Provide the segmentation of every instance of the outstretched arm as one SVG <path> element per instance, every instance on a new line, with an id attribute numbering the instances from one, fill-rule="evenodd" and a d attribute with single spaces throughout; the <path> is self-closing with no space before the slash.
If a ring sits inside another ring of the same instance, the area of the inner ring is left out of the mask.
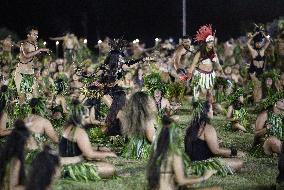
<path id="1" fill-rule="evenodd" d="M 264 51 L 267 49 L 270 44 L 271 41 L 270 40 L 269 36 L 266 36 L 263 32 L 262 34 L 264 35 L 266 42 L 263 48 Z"/>
<path id="2" fill-rule="evenodd" d="M 247 42 L 247 45 L 249 50 L 252 55 L 254 51 L 254 49 L 251 45 L 251 42 L 254 37 L 260 33 L 258 32 L 255 33 L 251 36 L 247 37 L 249 38 Z"/>
<path id="3" fill-rule="evenodd" d="M 144 60 L 144 58 L 141 58 L 137 59 L 133 60 L 133 59 L 125 62 L 126 65 L 129 66 L 130 66 Z"/>
<path id="4" fill-rule="evenodd" d="M 94 151 L 89 139 L 89 138 L 85 130 L 81 129 L 77 129 L 76 132 L 76 140 L 80 149 L 85 157 L 90 160 L 97 159 L 104 159 L 107 157 L 118 157 L 112 152 L 106 152 Z"/>
<path id="5" fill-rule="evenodd" d="M 231 150 L 227 149 L 220 148 L 219 145 L 216 131 L 213 126 L 207 125 L 206 124 L 205 131 L 205 140 L 211 152 L 215 155 L 226 157 L 230 157 L 231 155 Z"/>
<path id="6" fill-rule="evenodd" d="M 65 36 L 61 36 L 63 37 L 52 37 L 48 39 L 52 40 L 57 41 L 55 40 L 60 41 L 64 40 Z"/>
<path id="7" fill-rule="evenodd" d="M 35 56 L 41 52 L 49 52 L 49 49 L 43 48 L 41 48 L 35 51 L 31 52 L 29 52 L 29 50 L 23 45 L 25 44 L 21 44 L 20 49 L 20 50 L 25 58 L 29 59 Z"/>

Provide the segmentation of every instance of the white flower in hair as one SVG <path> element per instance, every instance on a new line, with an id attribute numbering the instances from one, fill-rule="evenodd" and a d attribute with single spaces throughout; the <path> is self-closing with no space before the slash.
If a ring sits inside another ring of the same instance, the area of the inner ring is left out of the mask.
<path id="1" fill-rule="evenodd" d="M 211 35 L 209 35 L 206 39 L 205 41 L 208 42 L 214 42 L 214 37 Z"/>

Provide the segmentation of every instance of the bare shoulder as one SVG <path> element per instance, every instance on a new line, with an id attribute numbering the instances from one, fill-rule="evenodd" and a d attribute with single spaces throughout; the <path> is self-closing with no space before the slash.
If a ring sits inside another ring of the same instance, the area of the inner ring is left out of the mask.
<path id="1" fill-rule="evenodd" d="M 124 111 L 120 110 L 117 115 L 117 118 L 122 119 L 123 119 L 124 113 Z"/>
<path id="2" fill-rule="evenodd" d="M 39 122 L 50 123 L 51 123 L 48 119 L 41 116 L 36 116 L 36 119 L 35 120 Z"/>
<path id="3" fill-rule="evenodd" d="M 176 54 L 183 54 L 185 51 L 184 47 L 181 45 L 180 45 L 176 48 L 175 53 Z"/>
<path id="4" fill-rule="evenodd" d="M 87 135 L 88 136 L 86 131 L 85 130 L 85 129 L 77 127 L 76 128 L 75 136 L 78 137 L 85 137 Z"/>
<path id="5" fill-rule="evenodd" d="M 210 124 L 206 124 L 205 129 L 204 127 L 205 133 L 209 133 L 216 132 L 215 128 Z"/>
<path id="6" fill-rule="evenodd" d="M 257 117 L 257 119 L 266 119 L 268 116 L 268 111 L 264 111 L 260 113 Z"/>

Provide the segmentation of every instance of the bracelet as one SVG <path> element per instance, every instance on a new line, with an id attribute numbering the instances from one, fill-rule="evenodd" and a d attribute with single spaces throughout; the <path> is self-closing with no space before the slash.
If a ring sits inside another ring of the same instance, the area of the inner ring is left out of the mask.
<path id="1" fill-rule="evenodd" d="M 231 152 L 230 156 L 232 157 L 237 156 L 237 149 L 233 147 L 230 148 Z"/>

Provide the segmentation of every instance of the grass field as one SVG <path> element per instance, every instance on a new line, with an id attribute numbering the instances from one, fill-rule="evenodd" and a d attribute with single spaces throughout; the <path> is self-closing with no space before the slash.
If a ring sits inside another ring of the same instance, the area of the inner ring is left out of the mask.
<path id="1" fill-rule="evenodd" d="M 266 189 L 284 189 L 284 187 L 275 186 L 275 180 L 278 173 L 277 168 L 277 157 L 270 157 L 256 158 L 247 154 L 244 167 L 240 173 L 224 177 L 218 176 L 214 176 L 199 187 L 203 187 L 218 186 L 225 190 L 248 190 L 253 189 L 257 190 Z M 60 180 L 56 181 L 55 190 L 61 190 L 65 189 L 72 190 L 141 190 L 145 189 L 145 168 L 148 160 L 128 160 L 120 158 L 112 161 L 117 168 L 119 177 L 112 179 L 95 182 L 76 182 L 68 180 Z M 222 142 L 221 145 L 225 147 L 229 147 L 233 145 L 244 151 L 248 151 L 253 141 L 253 134 L 245 133 L 233 132 L 225 128 L 224 125 L 226 122 L 225 117 L 219 115 L 214 117 L 212 123 L 217 130 L 219 138 Z M 188 101 L 183 106 L 182 110 L 179 114 L 180 118 L 179 123 L 182 129 L 183 133 L 179 135 L 183 136 L 187 125 L 190 120 L 189 113 L 190 111 Z M 253 123 L 256 120 L 252 119 Z"/>

